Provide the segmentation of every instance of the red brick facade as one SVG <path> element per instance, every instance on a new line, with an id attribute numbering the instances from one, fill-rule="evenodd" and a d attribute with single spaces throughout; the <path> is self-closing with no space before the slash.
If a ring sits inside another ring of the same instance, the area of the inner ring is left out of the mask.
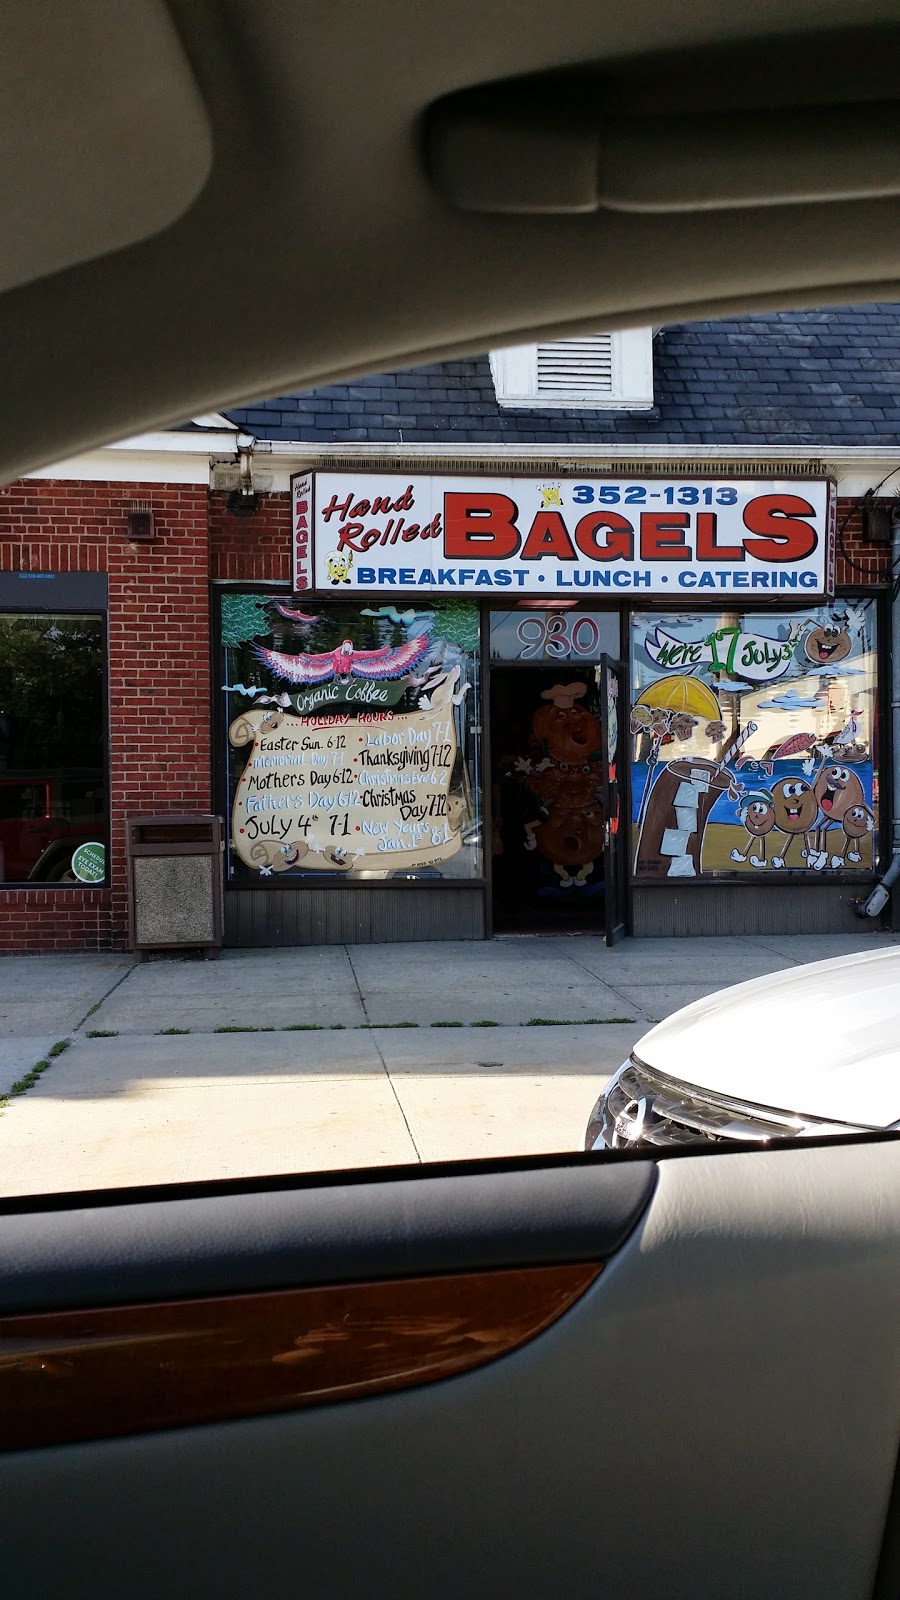
<path id="1" fill-rule="evenodd" d="M 212 492 L 209 496 L 211 575 L 213 580 L 238 580 L 246 582 L 290 581 L 292 574 L 290 496 L 284 493 L 261 496 L 255 516 L 246 519 L 236 518 L 227 512 L 228 495 Z"/>
<path id="2" fill-rule="evenodd" d="M 127 887 L 124 842 L 125 816 L 150 812 L 209 811 L 212 804 L 210 637 L 209 582 L 217 580 L 272 582 L 291 578 L 289 495 L 262 496 L 256 516 L 242 520 L 227 513 L 227 495 L 209 492 L 205 486 L 24 480 L 0 490 L 0 571 L 106 572 L 109 584 L 109 719 L 112 888 L 47 887 L 0 889 L 0 950 L 125 948 L 127 941 Z M 886 581 L 889 552 L 865 544 L 856 504 L 843 500 L 838 507 L 838 528 L 845 524 L 837 559 L 837 584 L 858 587 Z M 126 516 L 134 500 L 149 502 L 155 514 L 156 538 L 152 544 L 131 543 L 126 535 Z"/>
<path id="3" fill-rule="evenodd" d="M 891 559 L 889 545 L 875 546 L 864 540 L 862 511 L 856 500 L 839 499 L 837 506 L 837 524 L 836 583 L 838 587 L 863 587 L 887 583 L 890 579 Z"/>
<path id="4" fill-rule="evenodd" d="M 0 890 L 0 949 L 124 948 L 127 941 L 127 893 L 123 821 L 128 814 L 168 811 L 210 810 L 209 491 L 203 486 L 25 480 L 0 490 L 0 571 L 104 572 L 108 574 L 109 724 L 112 888 L 49 887 Z M 126 519 L 133 500 L 148 500 L 155 512 L 156 538 L 152 544 L 131 543 L 126 536 Z"/>

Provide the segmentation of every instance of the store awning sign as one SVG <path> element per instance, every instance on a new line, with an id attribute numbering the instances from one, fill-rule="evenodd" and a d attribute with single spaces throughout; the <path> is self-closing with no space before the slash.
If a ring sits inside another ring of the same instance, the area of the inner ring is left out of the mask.
<path id="1" fill-rule="evenodd" d="M 318 593 L 454 593 L 564 595 L 581 599 L 632 592 L 695 600 L 728 593 L 758 599 L 801 595 L 810 599 L 834 592 L 833 485 L 827 478 L 728 480 L 715 478 L 503 477 L 380 472 L 342 473 L 320 471 L 294 478 L 295 571 L 298 585 L 308 570 L 308 530 L 299 526 L 311 518 L 313 584 Z"/>

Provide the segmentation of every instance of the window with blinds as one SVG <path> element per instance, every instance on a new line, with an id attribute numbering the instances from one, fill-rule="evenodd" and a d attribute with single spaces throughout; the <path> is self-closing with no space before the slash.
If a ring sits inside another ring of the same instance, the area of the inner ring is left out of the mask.
<path id="1" fill-rule="evenodd" d="M 509 407 L 647 410 L 653 406 L 652 329 L 646 328 L 519 346 L 491 352 L 491 366 L 498 403 Z"/>

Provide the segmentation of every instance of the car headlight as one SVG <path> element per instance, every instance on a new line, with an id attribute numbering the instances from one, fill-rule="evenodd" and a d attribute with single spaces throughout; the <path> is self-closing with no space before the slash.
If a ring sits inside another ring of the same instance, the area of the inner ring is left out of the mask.
<path id="1" fill-rule="evenodd" d="M 609 1097 L 614 1094 L 621 1076 L 630 1065 L 630 1059 L 622 1063 L 615 1073 L 611 1076 L 596 1102 L 589 1118 L 585 1133 L 585 1150 L 615 1148 L 618 1141 L 615 1125 L 615 1119 L 611 1114 L 609 1107 Z"/>

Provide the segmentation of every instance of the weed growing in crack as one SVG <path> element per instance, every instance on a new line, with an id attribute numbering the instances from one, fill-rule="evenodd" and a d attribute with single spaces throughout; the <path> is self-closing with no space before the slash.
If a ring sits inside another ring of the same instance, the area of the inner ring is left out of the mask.
<path id="1" fill-rule="evenodd" d="M 564 1019 L 535 1017 L 530 1019 L 524 1026 L 533 1027 L 605 1025 L 624 1023 L 633 1023 L 635 1019 L 622 1016 L 612 1016 L 614 1017 Z"/>

